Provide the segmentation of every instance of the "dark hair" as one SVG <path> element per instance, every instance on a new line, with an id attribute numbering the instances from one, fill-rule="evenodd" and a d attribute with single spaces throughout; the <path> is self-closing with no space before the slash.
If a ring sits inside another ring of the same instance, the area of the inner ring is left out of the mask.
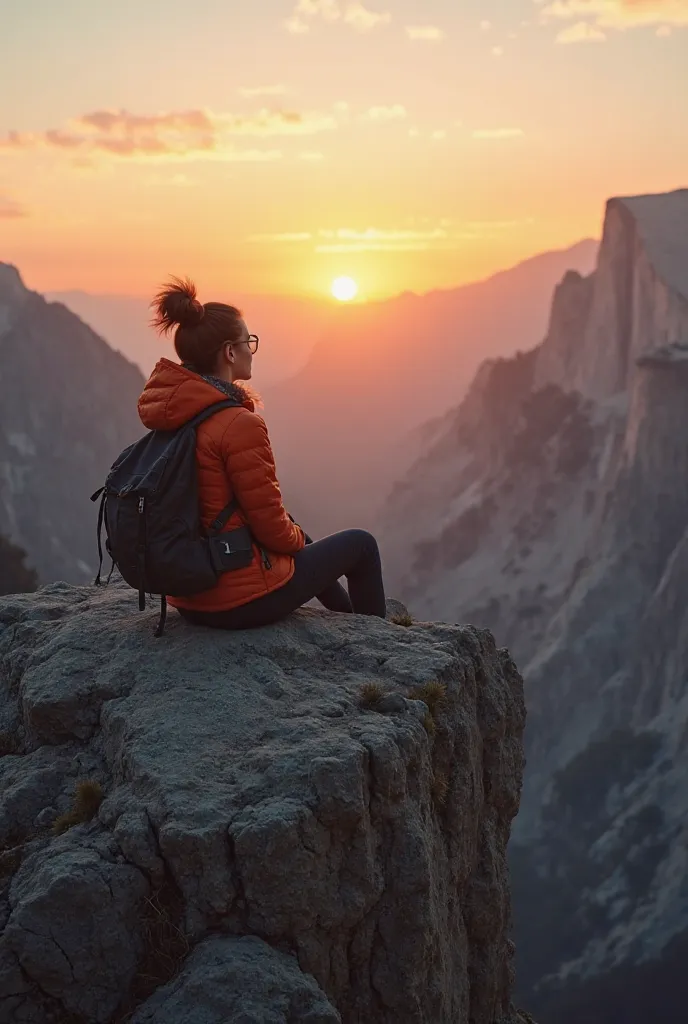
<path id="1" fill-rule="evenodd" d="M 158 293 L 151 304 L 155 314 L 151 324 L 161 334 L 167 334 L 176 326 L 174 338 L 175 349 L 180 360 L 198 373 L 209 374 L 215 370 L 219 353 L 224 343 L 238 341 L 241 336 L 241 312 L 233 306 L 217 302 L 202 304 L 198 301 L 196 287 L 190 280 L 173 277 Z"/>

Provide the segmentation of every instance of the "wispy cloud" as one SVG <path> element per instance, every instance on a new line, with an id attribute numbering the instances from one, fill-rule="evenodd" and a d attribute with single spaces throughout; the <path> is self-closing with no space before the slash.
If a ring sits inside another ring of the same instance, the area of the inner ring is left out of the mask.
<path id="1" fill-rule="evenodd" d="M 323 153 L 319 151 L 304 151 L 299 154 L 299 159 L 310 162 L 314 162 L 321 161 L 325 159 L 325 157 Z"/>
<path id="2" fill-rule="evenodd" d="M 305 242 L 311 240 L 313 236 L 310 232 L 284 232 L 280 233 L 253 234 L 249 236 L 247 240 L 252 243 L 286 243 Z"/>
<path id="3" fill-rule="evenodd" d="M 450 219 L 443 218 L 433 224 L 421 217 L 422 227 L 411 218 L 412 227 L 384 229 L 371 227 L 362 230 L 350 228 L 326 229 L 250 235 L 248 239 L 250 243 L 288 245 L 312 245 L 315 252 L 325 254 L 368 252 L 404 252 L 460 249 L 465 242 L 502 238 L 506 232 L 533 223 L 532 219 L 496 221 L 473 221 L 453 224 Z"/>
<path id="4" fill-rule="evenodd" d="M 376 121 L 384 121 L 397 120 L 406 118 L 407 114 L 406 108 L 401 103 L 388 106 L 381 105 L 370 107 L 364 116 L 366 119 Z"/>
<path id="5" fill-rule="evenodd" d="M 503 56 L 504 52 L 504 48 L 499 45 L 492 47 L 491 52 L 494 57 L 499 57 Z"/>
<path id="6" fill-rule="evenodd" d="M 520 128 L 498 127 L 500 128 L 480 129 L 475 129 L 472 133 L 473 138 L 479 140 L 507 140 L 519 138 L 524 136 L 524 131 Z"/>
<path id="7" fill-rule="evenodd" d="M 586 19 L 596 27 L 622 30 L 630 28 L 662 24 L 680 26 L 688 26 L 688 0 L 554 0 L 542 6 L 540 16 L 542 21 Z"/>
<path id="8" fill-rule="evenodd" d="M 480 23 L 479 28 L 480 26 L 481 31 L 489 31 L 492 26 L 489 20 L 484 19 Z"/>
<path id="9" fill-rule="evenodd" d="M 372 228 L 360 230 L 342 228 L 335 231 L 321 230 L 318 235 L 325 240 L 316 246 L 316 253 L 326 253 L 412 251 L 423 251 L 446 240 L 449 234 L 442 227 L 423 231 L 400 229 L 389 230 Z"/>
<path id="10" fill-rule="evenodd" d="M 125 110 L 91 112 L 74 119 L 63 128 L 36 133 L 11 132 L 0 140 L 0 149 L 15 151 L 37 147 L 45 147 L 82 156 L 100 154 L 129 159 L 177 161 L 182 160 L 267 161 L 280 159 L 281 151 L 236 148 L 235 138 L 243 137 L 307 136 L 335 129 L 336 119 L 328 114 L 263 109 L 252 115 L 243 115 L 195 110 L 148 115 L 138 115 Z"/>
<path id="11" fill-rule="evenodd" d="M 0 219 L 19 219 L 28 216 L 28 212 L 24 206 L 9 198 L 0 194 Z"/>
<path id="12" fill-rule="evenodd" d="M 297 4 L 285 22 L 285 26 L 291 34 L 304 34 L 310 31 L 310 24 L 313 19 L 320 18 L 327 22 L 340 22 L 360 32 L 368 32 L 391 21 L 391 14 L 385 11 L 381 12 L 371 10 L 358 0 L 298 0 Z"/>
<path id="13" fill-rule="evenodd" d="M 280 83 L 273 85 L 269 85 L 246 87 L 241 87 L 238 91 L 240 95 L 247 98 L 251 98 L 267 96 L 281 96 L 286 94 L 286 87 Z"/>
<path id="14" fill-rule="evenodd" d="M 409 39 L 413 41 L 436 42 L 443 40 L 447 34 L 439 27 L 432 25 L 426 25 L 424 26 L 406 26 L 405 31 Z"/>
<path id="15" fill-rule="evenodd" d="M 584 42 L 603 42 L 607 38 L 604 32 L 596 26 L 583 21 L 579 21 L 568 27 L 560 31 L 556 37 L 556 43 L 569 44 Z"/>

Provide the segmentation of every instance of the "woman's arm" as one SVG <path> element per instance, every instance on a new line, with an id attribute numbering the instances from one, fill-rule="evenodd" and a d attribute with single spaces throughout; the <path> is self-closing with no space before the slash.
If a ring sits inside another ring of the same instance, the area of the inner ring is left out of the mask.
<path id="1" fill-rule="evenodd" d="M 291 521 L 283 503 L 279 484 L 277 480 L 274 458 L 265 421 L 257 414 L 247 410 L 236 417 L 223 435 L 221 447 L 232 492 L 257 542 L 274 553 L 291 554 L 303 549 L 306 537 L 300 527 Z"/>

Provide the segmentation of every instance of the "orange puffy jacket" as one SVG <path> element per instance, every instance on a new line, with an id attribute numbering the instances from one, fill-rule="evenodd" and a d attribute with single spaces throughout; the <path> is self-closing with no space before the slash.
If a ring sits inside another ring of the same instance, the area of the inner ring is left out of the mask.
<path id="1" fill-rule="evenodd" d="M 293 554 L 303 548 L 306 539 L 301 528 L 291 521 L 284 507 L 276 474 L 273 454 L 264 420 L 254 409 L 253 401 L 244 389 L 235 383 L 231 389 L 242 406 L 221 410 L 198 426 L 196 448 L 201 521 L 206 529 L 235 495 L 240 507 L 226 525 L 225 531 L 247 524 L 255 538 L 253 562 L 250 566 L 222 574 L 214 588 L 189 597 L 168 599 L 173 606 L 201 611 L 228 610 L 256 599 L 284 585 L 294 573 Z M 156 365 L 139 400 L 138 411 L 144 426 L 150 429 L 172 430 L 178 428 L 206 407 L 228 396 L 197 374 L 163 357 Z M 258 545 L 267 551 L 270 567 L 265 566 Z"/>

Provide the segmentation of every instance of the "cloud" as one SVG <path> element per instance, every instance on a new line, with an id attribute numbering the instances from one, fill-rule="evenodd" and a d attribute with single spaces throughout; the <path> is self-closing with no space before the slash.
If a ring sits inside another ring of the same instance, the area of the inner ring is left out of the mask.
<path id="1" fill-rule="evenodd" d="M 364 32 L 370 31 L 380 25 L 389 23 L 392 15 L 388 12 L 380 13 L 373 12 L 367 9 L 360 3 L 349 3 L 346 7 L 344 15 L 344 21 L 359 31 Z"/>
<path id="2" fill-rule="evenodd" d="M 28 211 L 20 204 L 6 196 L 0 195 L 0 219 L 20 219 L 28 216 Z"/>
<path id="3" fill-rule="evenodd" d="M 406 118 L 407 114 L 406 108 L 401 103 L 389 106 L 374 106 L 369 108 L 365 116 L 367 120 L 384 121 L 397 120 Z"/>
<path id="4" fill-rule="evenodd" d="M 434 140 L 444 140 L 447 136 L 447 131 L 443 129 L 434 130 L 431 134 L 431 138 Z"/>
<path id="5" fill-rule="evenodd" d="M 369 228 L 363 231 L 353 229 L 321 230 L 318 235 L 327 240 L 316 246 L 316 252 L 321 253 L 386 252 L 423 251 L 446 242 L 448 235 L 447 231 L 441 228 L 437 228 L 425 231 Z"/>
<path id="6" fill-rule="evenodd" d="M 299 159 L 306 161 L 312 162 L 321 161 L 325 158 L 323 153 L 319 151 L 304 151 L 299 154 Z"/>
<path id="7" fill-rule="evenodd" d="M 405 31 L 409 39 L 413 41 L 418 41 L 435 42 L 444 39 L 446 36 L 445 32 L 437 26 L 429 25 L 424 26 L 406 26 Z"/>
<path id="8" fill-rule="evenodd" d="M 496 57 L 501 57 L 504 53 L 504 48 L 501 46 L 494 46 L 491 50 L 492 55 Z"/>
<path id="9" fill-rule="evenodd" d="M 508 140 L 523 137 L 525 133 L 521 128 L 508 128 L 483 129 L 477 129 L 472 131 L 472 138 L 480 140 Z"/>
<path id="10" fill-rule="evenodd" d="M 251 235 L 248 239 L 249 243 L 287 245 L 313 243 L 315 253 L 332 254 L 370 252 L 416 252 L 434 250 L 457 250 L 467 241 L 503 238 L 505 232 L 533 223 L 532 219 L 500 221 L 476 221 L 459 224 L 452 230 L 452 222 L 446 217 L 433 224 L 426 218 L 421 218 L 419 222 L 412 218 L 409 222 L 413 227 L 385 229 L 370 227 L 363 230 L 349 228 L 321 229 L 316 232 L 302 231 Z M 420 223 L 428 225 L 421 229 Z"/>
<path id="11" fill-rule="evenodd" d="M 69 152 L 80 157 L 99 154 L 138 160 L 162 160 L 169 161 L 190 160 L 253 161 L 262 162 L 280 159 L 282 154 L 277 149 L 237 149 L 234 139 L 240 137 L 307 136 L 334 129 L 337 121 L 330 115 L 283 110 L 273 111 L 263 109 L 251 115 L 243 115 L 195 110 L 148 115 L 138 115 L 125 110 L 91 112 L 72 120 L 65 129 L 52 129 L 39 133 L 10 133 L 0 140 L 0 149 L 12 151 L 40 147 Z"/>
<path id="12" fill-rule="evenodd" d="M 281 96 L 286 94 L 286 86 L 279 84 L 275 85 L 270 85 L 250 87 L 241 87 L 238 91 L 243 97 L 250 98 L 265 96 Z"/>
<path id="13" fill-rule="evenodd" d="M 631 28 L 661 24 L 679 26 L 688 26 L 688 0 L 554 0 L 542 7 L 540 17 L 543 22 L 551 22 L 559 19 L 564 20 L 587 19 L 598 28 L 603 29 L 607 28 L 621 30 Z"/>
<path id="14" fill-rule="evenodd" d="M 484 19 L 480 23 L 479 28 L 480 26 L 481 31 L 489 31 L 492 26 L 489 20 Z"/>
<path id="15" fill-rule="evenodd" d="M 311 240 L 313 236 L 310 232 L 285 232 L 281 233 L 254 234 L 249 236 L 247 240 L 252 243 L 286 243 L 303 242 Z"/>
<path id="16" fill-rule="evenodd" d="M 321 18 L 327 22 L 339 21 L 360 32 L 368 32 L 391 21 L 391 14 L 387 12 L 377 12 L 368 8 L 358 0 L 298 0 L 293 12 L 285 21 L 286 30 L 293 34 L 303 34 L 310 31 L 309 19 Z"/>
<path id="17" fill-rule="evenodd" d="M 583 21 L 579 21 L 559 32 L 555 41 L 562 44 L 569 44 L 583 42 L 598 42 L 605 41 L 607 37 L 603 31 L 595 26 Z"/>
<path id="18" fill-rule="evenodd" d="M 297 15 L 292 15 L 285 20 L 285 27 L 288 32 L 295 35 L 310 33 L 310 26 L 302 19 Z"/>

